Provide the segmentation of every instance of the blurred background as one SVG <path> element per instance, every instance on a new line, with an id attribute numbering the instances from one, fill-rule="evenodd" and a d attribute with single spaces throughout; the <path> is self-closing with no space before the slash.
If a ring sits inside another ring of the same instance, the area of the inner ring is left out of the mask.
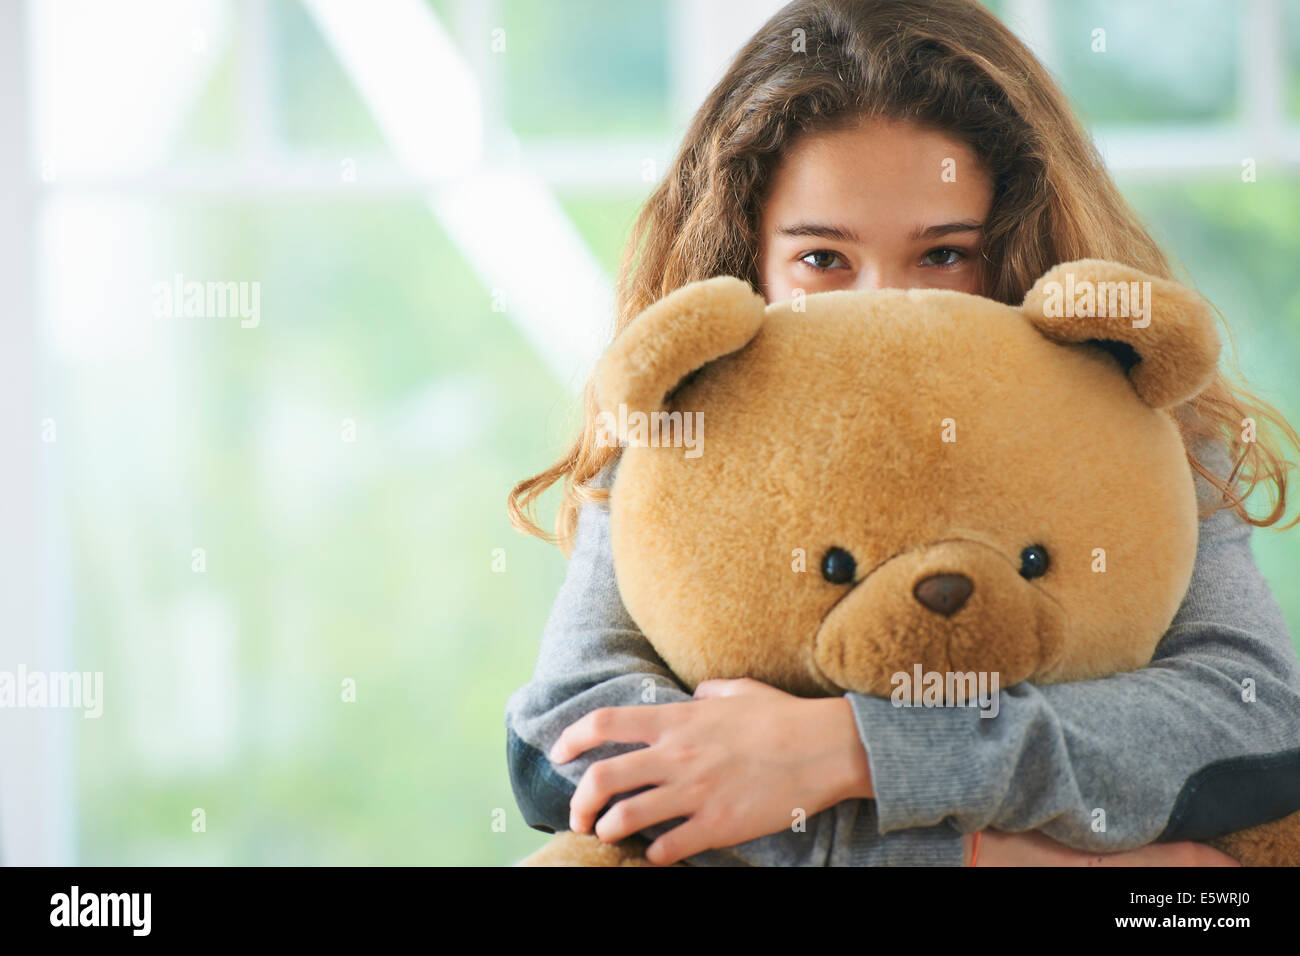
<path id="1" fill-rule="evenodd" d="M 611 328 L 611 279 L 631 219 L 672 155 L 691 113 L 742 41 L 781 5 L 767 0 L 369 0 L 0 0 L 0 279 L 10 291 L 0 347 L 0 421 L 3 425 L 0 669 L 103 672 L 103 716 L 68 710 L 0 711 L 0 855 L 6 863 L 155 864 L 507 864 L 544 841 L 517 814 L 504 762 L 504 700 L 531 676 L 542 626 L 565 567 L 557 549 L 511 531 L 504 502 L 512 483 L 550 463 L 577 423 L 573 400 Z M 1007 1 L 988 5 L 1037 49 L 1091 127 L 1125 194 L 1230 324 L 1245 378 L 1296 422 L 1300 409 L 1300 0 Z M 1300 533 L 1255 532 L 1254 548 L 1295 633 L 1300 633 Z M 210 282 L 243 296 L 189 314 L 163 290 Z"/>

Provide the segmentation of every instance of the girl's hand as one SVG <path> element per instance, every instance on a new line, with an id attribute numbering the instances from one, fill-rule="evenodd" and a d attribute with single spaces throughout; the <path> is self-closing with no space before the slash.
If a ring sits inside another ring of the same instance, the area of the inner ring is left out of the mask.
<path id="1" fill-rule="evenodd" d="M 1148 845 L 1134 850 L 1103 854 L 1072 849 L 1049 838 L 1038 832 L 1008 833 L 990 829 L 983 832 L 975 866 L 1240 866 L 1234 859 L 1211 847 L 1188 841 Z M 972 836 L 966 835 L 966 863 L 971 862 Z"/>
<path id="2" fill-rule="evenodd" d="M 798 809 L 807 817 L 848 798 L 871 797 L 869 769 L 849 702 L 843 698 L 803 699 L 750 679 L 701 682 L 694 701 L 659 705 L 599 708 L 567 727 L 550 752 L 551 761 L 560 765 L 605 742 L 646 743 L 649 747 L 595 762 L 585 772 L 572 798 L 570 825 L 575 832 L 589 832 L 595 822 L 595 835 L 605 842 L 616 842 L 657 823 L 681 817 L 688 820 L 657 838 L 645 852 L 649 862 L 666 865 L 711 848 L 728 847 L 791 827 Z M 654 788 L 621 800 L 596 821 L 597 814 L 614 796 L 648 786 Z"/>

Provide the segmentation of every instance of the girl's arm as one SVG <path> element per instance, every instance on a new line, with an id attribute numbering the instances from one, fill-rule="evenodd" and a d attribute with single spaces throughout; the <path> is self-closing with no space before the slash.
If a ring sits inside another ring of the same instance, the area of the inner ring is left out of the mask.
<path id="1" fill-rule="evenodd" d="M 627 613 L 617 592 L 608 535 L 609 513 L 596 505 L 583 506 L 566 575 L 545 629 L 533 680 L 510 696 L 506 710 L 508 761 L 515 797 L 528 825 L 558 830 L 569 829 L 569 800 L 584 772 L 594 761 L 638 749 L 641 745 L 606 743 L 556 767 L 546 756 L 565 728 L 597 708 L 692 702 Z M 962 865 L 964 837 L 950 826 L 905 829 L 883 836 L 877 831 L 871 802 L 849 799 L 808 817 L 803 833 L 788 829 L 725 849 L 690 855 L 689 862 L 707 865 L 862 865 L 897 863 Z M 677 825 L 672 821 L 645 828 L 640 834 L 652 840 Z"/>
<path id="2" fill-rule="evenodd" d="M 998 716 L 988 719 L 967 708 L 894 709 L 888 700 L 848 693 L 867 754 L 882 832 L 947 821 L 966 833 L 990 827 L 1012 831 L 1038 830 L 1063 844 L 1086 850 L 1117 850 L 1160 840 L 1203 840 L 1275 819 L 1300 808 L 1300 668 L 1286 624 L 1253 559 L 1249 543 L 1251 527 L 1226 509 L 1201 521 L 1197 558 L 1188 594 L 1148 668 L 1099 680 L 1039 687 L 1024 683 L 1002 692 Z M 1227 455 L 1218 455 L 1222 475 L 1228 471 Z"/>

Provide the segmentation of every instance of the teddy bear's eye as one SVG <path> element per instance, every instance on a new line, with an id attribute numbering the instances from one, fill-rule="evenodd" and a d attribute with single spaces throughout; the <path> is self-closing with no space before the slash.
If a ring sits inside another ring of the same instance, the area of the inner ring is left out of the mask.
<path id="1" fill-rule="evenodd" d="M 1040 577 L 1045 574 L 1049 566 L 1049 557 L 1046 548 L 1041 545 L 1036 544 L 1025 548 L 1021 553 L 1021 565 L 1019 573 L 1027 580 Z"/>
<path id="2" fill-rule="evenodd" d="M 853 578 L 856 568 L 856 562 L 852 555 L 844 549 L 839 547 L 832 547 L 824 555 L 821 566 L 821 572 L 826 581 L 836 584 L 849 583 Z"/>

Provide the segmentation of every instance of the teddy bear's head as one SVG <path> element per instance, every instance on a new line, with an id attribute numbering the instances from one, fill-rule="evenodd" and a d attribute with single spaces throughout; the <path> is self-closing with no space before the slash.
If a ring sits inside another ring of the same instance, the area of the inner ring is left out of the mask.
<path id="1" fill-rule="evenodd" d="M 887 695 L 896 672 L 998 673 L 1001 685 L 1085 679 L 1144 666 L 1177 610 L 1190 578 L 1198 538 L 1194 479 L 1170 408 L 1200 392 L 1214 374 L 1219 344 L 1209 306 L 1191 290 L 1114 263 L 1083 259 L 1056 267 L 1038 281 L 1019 308 L 958 292 L 930 290 L 825 293 L 767 306 L 743 281 L 722 277 L 684 287 L 648 309 L 629 326 L 602 359 L 595 381 L 602 428 L 625 446 L 610 502 L 613 555 L 620 592 L 630 613 L 684 685 L 746 675 L 806 696 L 854 691 Z"/>

